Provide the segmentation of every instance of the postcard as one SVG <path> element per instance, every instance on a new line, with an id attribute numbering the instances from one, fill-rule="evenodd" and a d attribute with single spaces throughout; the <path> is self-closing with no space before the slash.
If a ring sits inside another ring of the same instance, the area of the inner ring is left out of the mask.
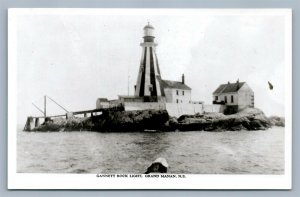
<path id="1" fill-rule="evenodd" d="M 13 8 L 8 11 L 8 189 L 291 189 L 292 129 L 292 9 L 79 9 Z"/>

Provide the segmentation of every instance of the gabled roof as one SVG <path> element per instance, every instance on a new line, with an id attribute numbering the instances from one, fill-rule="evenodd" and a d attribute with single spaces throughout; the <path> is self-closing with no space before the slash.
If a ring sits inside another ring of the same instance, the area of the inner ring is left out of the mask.
<path id="1" fill-rule="evenodd" d="M 183 82 L 177 81 L 165 80 L 161 80 L 161 84 L 163 87 L 164 88 L 178 89 L 187 90 L 191 90 L 191 88 L 185 84 L 181 83 Z"/>
<path id="2" fill-rule="evenodd" d="M 244 82 L 240 82 L 236 83 L 232 83 L 222 84 L 212 93 L 215 94 L 228 93 L 232 92 L 236 92 L 246 83 Z"/>

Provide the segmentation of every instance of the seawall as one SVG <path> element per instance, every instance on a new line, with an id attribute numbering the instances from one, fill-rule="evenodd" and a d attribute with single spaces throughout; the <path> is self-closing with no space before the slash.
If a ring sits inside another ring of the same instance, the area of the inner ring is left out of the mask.
<path id="1" fill-rule="evenodd" d="M 170 116 L 177 117 L 177 118 L 183 115 L 192 115 L 197 113 L 201 114 L 206 113 L 216 112 L 217 113 L 223 113 L 224 109 L 224 105 L 213 104 L 193 103 L 170 103 L 150 102 L 124 102 L 125 111 L 146 110 L 154 109 L 155 110 L 166 110 Z"/>

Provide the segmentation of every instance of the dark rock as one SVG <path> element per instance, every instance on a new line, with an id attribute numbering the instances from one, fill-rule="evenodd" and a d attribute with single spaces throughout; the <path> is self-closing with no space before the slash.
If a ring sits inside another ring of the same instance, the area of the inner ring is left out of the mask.
<path id="1" fill-rule="evenodd" d="M 94 127 L 91 129 L 98 131 L 120 131 L 124 132 L 129 131 L 133 131 L 154 130 L 159 130 L 164 127 L 166 123 L 169 119 L 169 116 L 166 110 L 140 110 L 136 111 L 122 111 L 110 112 L 93 118 Z"/>
<path id="2" fill-rule="evenodd" d="M 148 110 L 126 111 L 106 111 L 101 115 L 85 118 L 78 118 L 74 117 L 67 120 L 63 118 L 59 118 L 47 121 L 38 127 L 35 128 L 34 131 L 88 131 L 113 132 L 156 131 L 204 131 L 225 131 L 229 130 L 233 131 L 246 130 L 263 130 L 275 125 L 284 125 L 284 118 L 277 117 L 267 118 L 261 110 L 253 108 L 249 108 L 232 115 L 226 115 L 219 113 L 209 113 L 190 115 L 181 115 L 178 119 L 169 116 L 166 110 Z"/>
<path id="3" fill-rule="evenodd" d="M 249 108 L 234 114 L 230 115 L 226 115 L 218 113 L 205 113 L 202 115 L 185 115 L 178 118 L 178 123 L 177 127 L 182 131 L 193 130 L 216 131 L 229 130 L 233 131 L 246 130 L 263 130 L 268 128 L 272 125 L 268 119 L 261 110 L 253 108 Z"/>

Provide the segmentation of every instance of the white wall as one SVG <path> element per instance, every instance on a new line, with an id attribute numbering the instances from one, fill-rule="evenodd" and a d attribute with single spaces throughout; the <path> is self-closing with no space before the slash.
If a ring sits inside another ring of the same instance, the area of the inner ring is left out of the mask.
<path id="1" fill-rule="evenodd" d="M 238 97 L 239 97 L 238 101 L 239 109 L 246 108 L 244 107 L 250 106 L 255 107 L 252 104 L 252 95 L 254 98 L 254 93 L 250 87 L 245 83 L 238 92 Z"/>
<path id="2" fill-rule="evenodd" d="M 124 103 L 125 109 L 126 111 L 141 110 L 153 109 L 158 110 L 162 110 L 166 109 L 168 112 L 170 116 L 171 116 L 180 117 L 178 116 L 189 114 L 187 115 L 192 115 L 196 113 L 203 113 L 203 104 L 198 104 L 178 103 L 167 103 L 147 102 L 126 102 Z"/>
<path id="3" fill-rule="evenodd" d="M 126 111 L 141 110 L 153 109 L 158 110 L 162 110 L 166 109 L 166 108 L 164 103 L 154 102 L 124 102 L 124 106 Z"/>
<path id="4" fill-rule="evenodd" d="M 102 102 L 98 99 L 97 98 L 96 105 L 96 109 L 104 108 L 108 108 L 110 104 L 108 103 L 110 102 Z"/>
<path id="5" fill-rule="evenodd" d="M 212 104 L 214 105 L 208 104 L 209 105 L 200 104 L 180 103 L 167 103 L 147 102 L 126 102 L 124 103 L 125 109 L 126 111 L 141 110 L 153 109 L 158 110 L 162 110 L 166 109 L 168 112 L 169 116 L 179 117 L 182 115 L 193 115 L 197 113 L 203 114 L 203 112 L 210 112 L 223 113 L 225 105 Z"/>
<path id="6" fill-rule="evenodd" d="M 198 113 L 202 114 L 203 112 L 203 104 L 198 104 L 180 103 L 166 103 L 166 109 L 168 112 L 170 116 L 178 117 L 182 115 L 192 115 L 196 113 Z"/>
<path id="7" fill-rule="evenodd" d="M 223 113 L 224 111 L 225 105 L 215 104 L 204 104 L 203 107 L 203 111 L 206 112 L 210 112 Z"/>
<path id="8" fill-rule="evenodd" d="M 177 103 L 177 99 L 178 101 L 178 103 L 190 103 L 191 99 L 191 90 L 174 89 L 166 88 L 165 89 L 164 88 L 165 92 L 166 99 L 168 103 Z M 177 96 L 177 92 L 178 90 L 178 94 Z M 184 96 L 183 94 L 184 91 Z"/>

